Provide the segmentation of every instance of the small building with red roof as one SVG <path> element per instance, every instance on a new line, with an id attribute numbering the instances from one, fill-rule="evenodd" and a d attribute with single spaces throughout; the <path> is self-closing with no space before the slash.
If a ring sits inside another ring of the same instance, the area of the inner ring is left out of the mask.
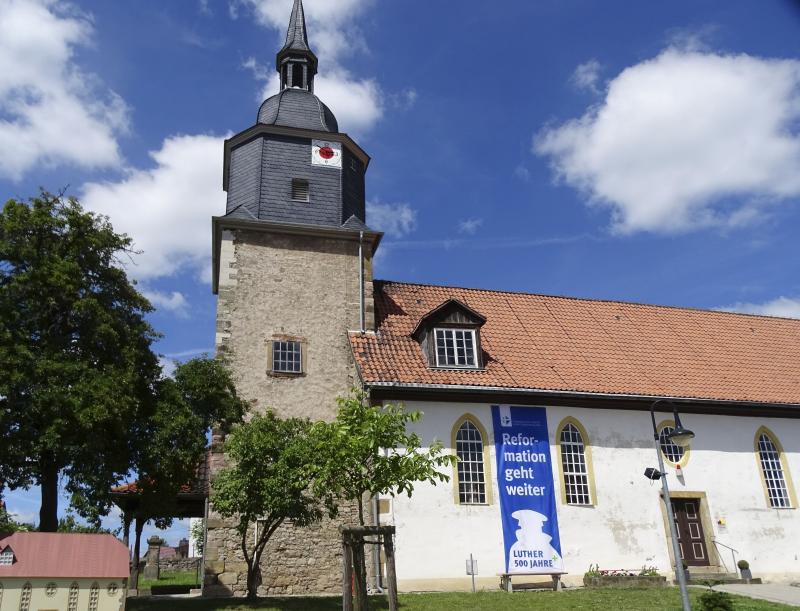
<path id="1" fill-rule="evenodd" d="M 96 611 L 124 611 L 129 570 L 129 555 L 126 546 L 110 534 L 17 532 L 0 534 L 0 609 L 11 609 L 23 611 L 47 610 L 74 611 L 89 609 Z"/>

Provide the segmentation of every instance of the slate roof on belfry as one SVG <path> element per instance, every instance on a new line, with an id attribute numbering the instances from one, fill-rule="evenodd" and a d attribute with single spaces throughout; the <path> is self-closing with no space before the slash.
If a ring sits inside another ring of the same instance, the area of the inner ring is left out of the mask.
<path id="1" fill-rule="evenodd" d="M 350 333 L 350 342 L 364 384 L 380 382 L 514 388 L 587 393 L 673 397 L 780 404 L 800 404 L 800 320 L 651 305 L 383 281 L 374 283 L 376 334 Z M 410 336 L 421 317 L 449 299 L 457 299 L 487 318 L 480 332 L 486 362 L 483 370 L 450 370 L 428 367 L 420 345 Z"/>
<path id="2" fill-rule="evenodd" d="M 259 110 L 257 122 L 261 124 L 278 125 L 319 131 L 338 132 L 338 123 L 333 113 L 317 96 L 306 90 L 294 88 L 287 88 L 264 101 Z"/>

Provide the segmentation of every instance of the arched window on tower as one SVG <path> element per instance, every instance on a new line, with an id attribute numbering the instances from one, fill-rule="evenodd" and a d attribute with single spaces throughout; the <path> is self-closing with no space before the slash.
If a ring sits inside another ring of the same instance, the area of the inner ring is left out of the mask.
<path id="1" fill-rule="evenodd" d="M 486 481 L 486 470 L 484 440 L 482 432 L 473 420 L 465 416 L 456 426 L 454 444 L 458 460 L 457 469 L 458 503 L 467 505 L 482 504 L 488 504 Z"/>
<path id="2" fill-rule="evenodd" d="M 560 458 L 559 464 L 562 477 L 562 503 L 571 505 L 591 506 L 595 504 L 595 494 L 591 458 L 591 451 L 588 440 L 588 434 L 580 423 L 573 418 L 569 417 L 562 421 L 557 429 L 557 435 Z"/>
<path id="3" fill-rule="evenodd" d="M 763 484 L 769 505 L 774 508 L 790 508 L 796 505 L 796 501 L 782 447 L 774 434 L 765 427 L 761 427 L 756 433 L 755 444 Z"/>
<path id="4" fill-rule="evenodd" d="M 292 64 L 292 86 L 296 88 L 305 88 L 305 85 L 303 71 L 303 65 L 298 63 Z"/>

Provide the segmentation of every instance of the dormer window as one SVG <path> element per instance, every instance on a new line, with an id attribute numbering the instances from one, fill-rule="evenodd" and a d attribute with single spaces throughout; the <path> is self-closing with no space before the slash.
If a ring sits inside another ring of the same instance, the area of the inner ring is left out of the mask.
<path id="1" fill-rule="evenodd" d="M 14 561 L 14 552 L 9 548 L 7 548 L 0 553 L 0 566 L 11 566 Z"/>
<path id="2" fill-rule="evenodd" d="M 475 330 L 471 329 L 445 328 L 436 328 L 434 332 L 436 345 L 436 366 L 441 367 L 477 367 L 476 352 Z"/>
<path id="3" fill-rule="evenodd" d="M 449 299 L 421 318 L 411 336 L 419 342 L 429 367 L 459 369 L 480 369 L 483 365 L 483 357 L 481 348 L 480 331 L 486 320 L 482 315 L 463 303 L 455 299 Z"/>

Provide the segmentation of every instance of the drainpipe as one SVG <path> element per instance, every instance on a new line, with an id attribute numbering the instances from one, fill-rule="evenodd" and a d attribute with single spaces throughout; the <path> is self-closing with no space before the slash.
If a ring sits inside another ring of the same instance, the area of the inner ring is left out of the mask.
<path id="1" fill-rule="evenodd" d="M 380 555 L 381 545 L 373 545 L 373 557 L 375 576 L 375 588 L 380 594 L 384 593 L 382 581 L 382 576 L 380 568 Z M 380 526 L 379 511 L 379 504 L 377 495 L 372 497 L 372 504 L 375 526 Z"/>
<path id="2" fill-rule="evenodd" d="M 364 236 L 364 232 L 360 230 L 359 237 L 359 293 L 360 311 L 359 309 L 360 317 L 360 332 L 365 334 L 365 293 L 364 286 L 365 282 L 364 275 L 363 240 Z"/>

